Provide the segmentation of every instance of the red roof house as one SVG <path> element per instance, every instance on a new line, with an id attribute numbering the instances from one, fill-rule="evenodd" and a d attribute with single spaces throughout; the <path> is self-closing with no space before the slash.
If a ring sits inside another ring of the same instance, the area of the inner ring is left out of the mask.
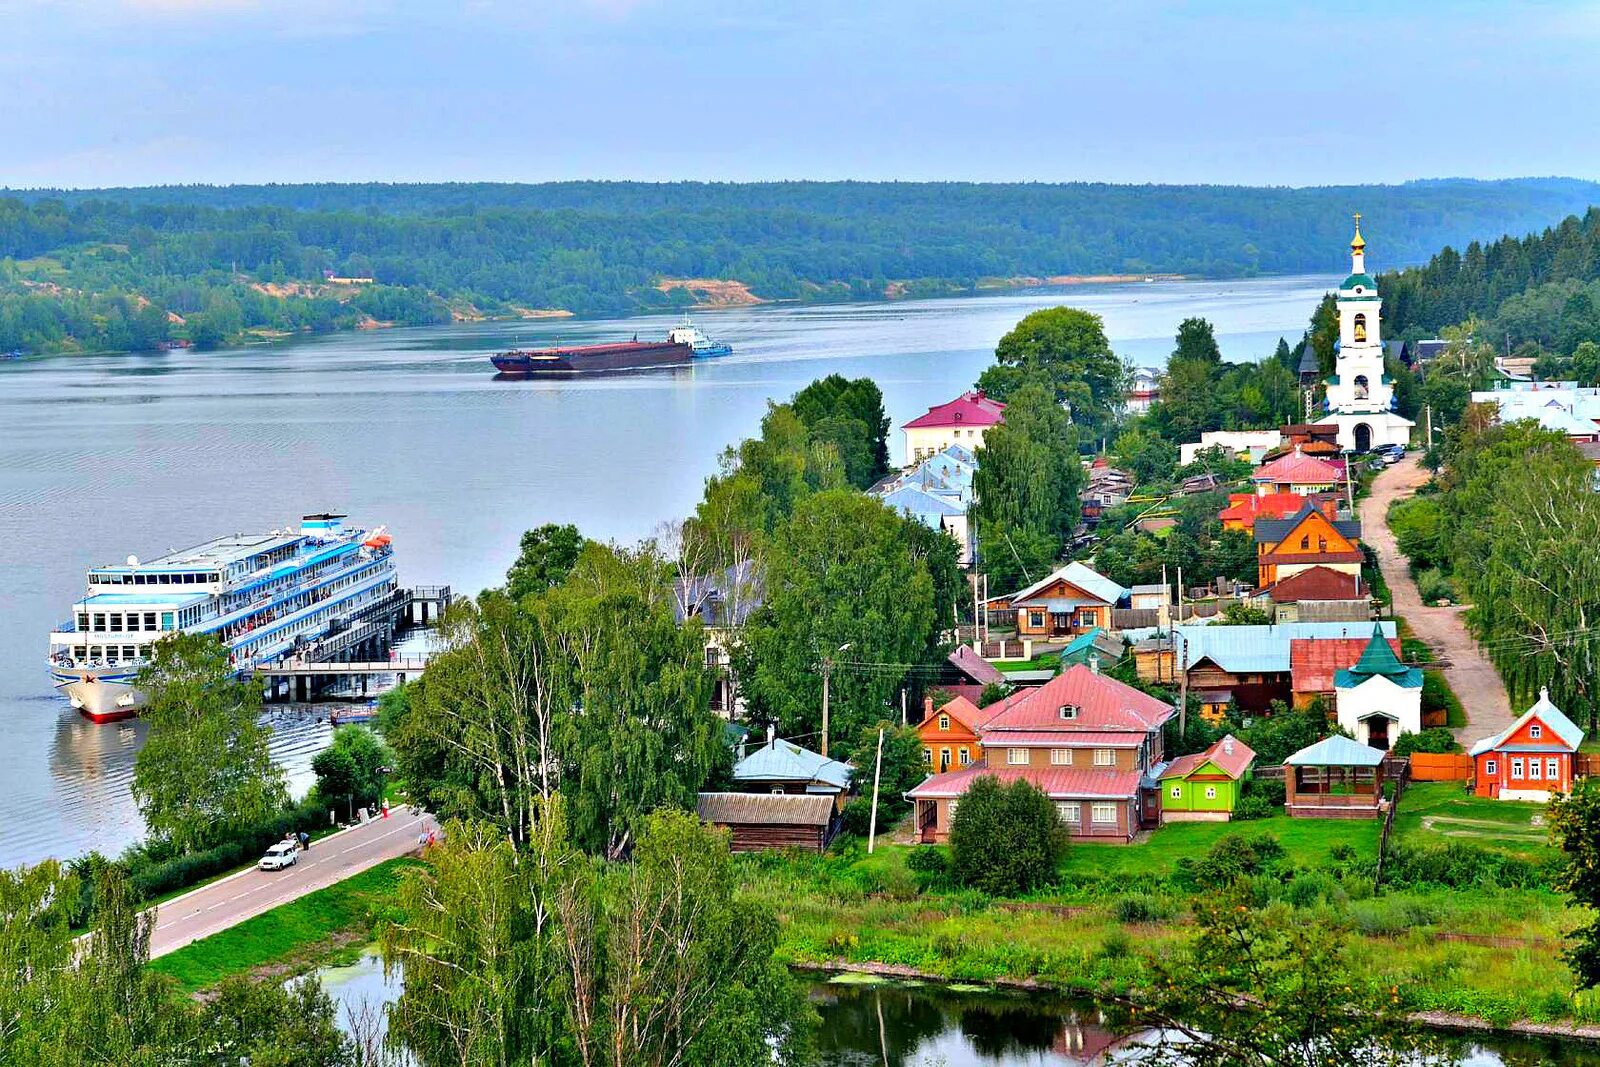
<path id="1" fill-rule="evenodd" d="M 1295 603 L 1306 600 L 1328 601 L 1333 600 L 1368 600 L 1369 595 L 1360 576 L 1337 571 L 1329 567 L 1319 565 L 1295 573 L 1264 588 L 1259 592 L 1278 604 Z"/>
<path id="2" fill-rule="evenodd" d="M 932 776 L 906 794 L 917 806 L 917 822 L 923 842 L 944 841 L 961 798 L 974 781 L 988 773 L 1003 782 L 1026 780 L 1052 798 L 1072 837 L 1125 840 L 1159 820 L 1159 810 L 1148 775 L 1162 763 L 1162 726 L 1175 712 L 1173 706 L 1084 665 L 1075 665 L 1043 686 L 1019 692 L 986 710 L 993 713 L 978 731 L 983 760 L 970 767 Z"/>
<path id="3" fill-rule="evenodd" d="M 1272 492 L 1265 494 L 1230 494 L 1228 506 L 1220 511 L 1218 516 L 1225 529 L 1252 531 L 1257 518 L 1280 519 L 1294 516 L 1307 502 L 1307 496 L 1290 492 Z M 1336 517 L 1336 497 L 1330 496 L 1314 498 L 1330 519 Z"/>
<path id="4" fill-rule="evenodd" d="M 1304 707 L 1318 696 L 1329 702 L 1330 712 L 1335 692 L 1335 674 L 1356 664 L 1371 641 L 1371 637 L 1355 638 L 1332 638 L 1294 639 L 1290 641 L 1291 686 L 1294 707 Z M 1402 656 L 1399 638 L 1388 638 L 1388 643 L 1397 656 Z"/>
<path id="5" fill-rule="evenodd" d="M 926 414 L 905 424 L 905 428 L 926 428 L 964 426 L 986 427 L 1003 421 L 1004 404 L 988 397 L 980 390 L 975 390 L 944 404 L 931 407 Z"/>
<path id="6" fill-rule="evenodd" d="M 1305 454 L 1297 444 L 1294 451 L 1263 465 L 1251 476 L 1259 495 L 1278 493 L 1294 493 L 1303 497 L 1313 493 L 1329 491 L 1338 486 L 1344 475 L 1342 466 Z"/>
<path id="7" fill-rule="evenodd" d="M 924 414 L 904 424 L 905 446 L 905 465 L 910 466 L 954 444 L 972 451 L 979 447 L 988 428 L 1003 421 L 1004 404 L 988 397 L 980 390 L 974 390 L 946 403 L 932 407 Z"/>

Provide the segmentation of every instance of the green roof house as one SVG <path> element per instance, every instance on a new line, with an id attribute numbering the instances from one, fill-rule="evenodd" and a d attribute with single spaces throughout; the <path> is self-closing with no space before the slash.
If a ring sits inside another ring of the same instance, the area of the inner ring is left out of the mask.
<path id="1" fill-rule="evenodd" d="M 1401 734 L 1421 732 L 1422 726 L 1421 699 L 1423 680 L 1422 670 L 1402 663 L 1380 629 L 1375 626 L 1373 634 L 1357 661 L 1349 667 L 1335 671 L 1334 686 L 1337 723 L 1358 741 L 1379 750 L 1389 750 Z"/>
<path id="2" fill-rule="evenodd" d="M 1186 821 L 1229 821 L 1242 791 L 1244 781 L 1249 778 L 1255 756 L 1253 749 L 1229 734 L 1201 752 L 1183 756 L 1171 762 L 1159 775 L 1162 823 Z"/>

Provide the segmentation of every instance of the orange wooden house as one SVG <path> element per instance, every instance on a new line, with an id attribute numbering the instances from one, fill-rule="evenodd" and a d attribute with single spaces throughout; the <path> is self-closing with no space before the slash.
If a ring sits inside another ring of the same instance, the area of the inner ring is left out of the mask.
<path id="1" fill-rule="evenodd" d="M 964 768 L 982 761 L 979 739 L 982 727 L 1005 706 L 1003 701 L 982 710 L 964 696 L 958 696 L 935 710 L 931 696 L 924 699 L 924 720 L 916 727 L 922 742 L 924 759 L 934 774 Z"/>
<path id="2" fill-rule="evenodd" d="M 1296 514 L 1284 519 L 1258 519 L 1253 526 L 1258 562 L 1258 585 L 1265 587 L 1298 573 L 1317 567 L 1324 567 L 1339 573 L 1359 575 L 1363 557 L 1360 547 L 1361 526 L 1358 520 L 1333 520 L 1312 502 L 1307 502 Z"/>
<path id="3" fill-rule="evenodd" d="M 1507 729 L 1477 742 L 1469 751 L 1474 764 L 1474 792 L 1480 796 L 1512 800 L 1548 801 L 1552 796 L 1570 792 L 1573 783 L 1575 755 L 1583 740 L 1584 732 L 1550 701 L 1547 689 L 1541 687 L 1539 700 Z"/>
<path id="4" fill-rule="evenodd" d="M 1038 640 L 1076 636 L 1097 628 L 1112 630 L 1112 609 L 1126 603 L 1131 592 L 1080 562 L 1072 562 L 1025 589 L 1005 598 L 1006 605 L 1016 613 L 1016 630 L 1019 637 Z"/>

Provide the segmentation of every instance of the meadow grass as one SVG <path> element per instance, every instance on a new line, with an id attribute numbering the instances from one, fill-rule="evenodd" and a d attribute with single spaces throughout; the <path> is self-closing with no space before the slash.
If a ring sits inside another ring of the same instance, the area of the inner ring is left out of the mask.
<path id="1" fill-rule="evenodd" d="M 328 951 L 342 934 L 370 930 L 377 918 L 394 908 L 395 890 L 405 868 L 419 866 L 419 860 L 404 857 L 387 861 L 357 875 L 283 905 L 165 955 L 149 964 L 152 970 L 173 977 L 183 991 L 192 992 L 212 986 L 226 978 L 247 973 L 269 965 L 293 964 Z"/>
<path id="2" fill-rule="evenodd" d="M 1533 860 L 1552 859 L 1558 853 L 1550 841 L 1544 823 L 1545 805 L 1531 802 L 1508 801 L 1479 797 L 1469 793 L 1462 782 L 1418 782 L 1408 788 L 1396 812 L 1394 832 L 1399 840 L 1408 844 L 1438 845 L 1452 840 L 1515 854 Z"/>

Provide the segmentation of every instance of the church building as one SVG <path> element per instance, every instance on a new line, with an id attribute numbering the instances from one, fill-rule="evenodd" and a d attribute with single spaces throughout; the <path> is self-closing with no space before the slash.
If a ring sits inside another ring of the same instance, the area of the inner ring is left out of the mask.
<path id="1" fill-rule="evenodd" d="M 1364 256 L 1365 242 L 1359 230 L 1360 215 L 1356 215 L 1356 230 L 1351 244 L 1352 272 L 1336 293 L 1340 335 L 1334 374 L 1325 381 L 1328 416 L 1321 421 L 1337 424 L 1340 449 L 1364 452 L 1389 444 L 1409 445 L 1413 422 L 1395 413 L 1393 381 L 1386 375 L 1380 325 L 1381 302 L 1375 280 L 1365 271 Z"/>

